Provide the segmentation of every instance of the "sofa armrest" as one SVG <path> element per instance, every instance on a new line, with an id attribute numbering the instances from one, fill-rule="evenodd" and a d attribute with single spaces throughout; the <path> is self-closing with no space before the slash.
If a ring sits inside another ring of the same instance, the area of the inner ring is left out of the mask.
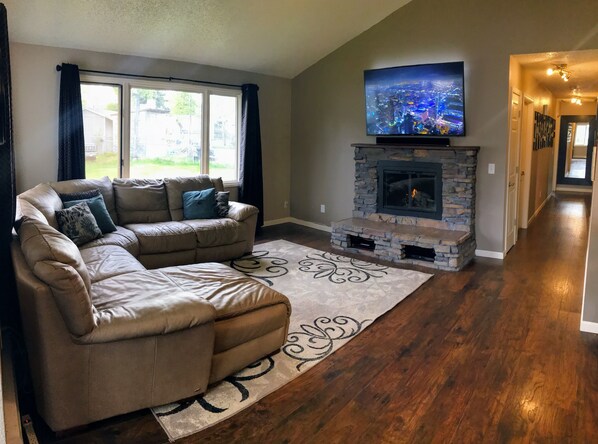
<path id="1" fill-rule="evenodd" d="M 259 211 L 257 207 L 251 205 L 245 204 L 239 202 L 231 201 L 229 204 L 229 211 L 227 217 L 239 222 L 242 222 L 250 217 L 259 213 Z"/>
<path id="2" fill-rule="evenodd" d="M 97 326 L 88 334 L 75 338 L 76 342 L 85 344 L 96 343 L 103 343 L 150 336 L 163 335 L 213 322 L 215 315 L 215 308 L 206 300 L 193 293 L 179 290 L 171 293 L 164 299 L 152 298 L 148 300 L 141 300 L 101 310 L 93 310 Z"/>

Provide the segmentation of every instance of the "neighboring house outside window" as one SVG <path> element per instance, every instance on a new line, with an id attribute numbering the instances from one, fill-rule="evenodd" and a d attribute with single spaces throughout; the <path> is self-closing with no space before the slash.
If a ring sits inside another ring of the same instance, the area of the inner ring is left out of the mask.
<path id="1" fill-rule="evenodd" d="M 238 179 L 240 111 L 241 93 L 238 89 L 219 89 L 181 83 L 146 81 L 89 76 L 82 76 L 82 99 L 83 105 L 87 178 L 114 177 L 152 178 L 196 175 L 202 173 L 221 178 L 228 184 L 236 184 Z"/>

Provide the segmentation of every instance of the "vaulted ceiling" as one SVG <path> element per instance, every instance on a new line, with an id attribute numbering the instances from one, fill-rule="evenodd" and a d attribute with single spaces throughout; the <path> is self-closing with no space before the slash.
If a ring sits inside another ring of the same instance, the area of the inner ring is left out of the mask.
<path id="1" fill-rule="evenodd" d="M 2 0 L 8 11 L 10 40 L 16 42 L 117 53 L 192 62 L 292 78 L 345 43 L 374 25 L 411 0 L 119 0 Z"/>

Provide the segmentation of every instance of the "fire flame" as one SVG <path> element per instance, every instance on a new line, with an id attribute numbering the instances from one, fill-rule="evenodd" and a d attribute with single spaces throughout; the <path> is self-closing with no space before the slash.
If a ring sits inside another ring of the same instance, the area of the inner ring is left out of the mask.
<path id="1" fill-rule="evenodd" d="M 417 190 L 414 188 L 413 187 L 411 195 L 412 199 L 415 198 L 416 194 L 417 194 Z"/>

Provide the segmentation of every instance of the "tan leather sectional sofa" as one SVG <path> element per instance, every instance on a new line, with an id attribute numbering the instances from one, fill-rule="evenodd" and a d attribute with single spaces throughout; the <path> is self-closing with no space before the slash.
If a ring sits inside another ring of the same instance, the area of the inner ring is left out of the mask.
<path id="1" fill-rule="evenodd" d="M 53 431 L 63 430 L 119 414 L 176 401 L 202 393 L 209 385 L 280 349 L 286 338 L 291 307 L 285 296 L 224 265 L 214 262 L 234 258 L 252 250 L 257 212 L 255 207 L 232 202 L 227 218 L 183 221 L 181 192 L 212 187 L 223 190 L 222 182 L 205 176 L 160 180 L 81 180 L 41 184 L 19 195 L 17 231 L 12 250 L 20 307 L 38 411 Z M 100 189 L 113 221 L 118 224 L 117 231 L 77 248 L 73 242 L 56 229 L 55 211 L 63 208 L 59 193 Z"/>

